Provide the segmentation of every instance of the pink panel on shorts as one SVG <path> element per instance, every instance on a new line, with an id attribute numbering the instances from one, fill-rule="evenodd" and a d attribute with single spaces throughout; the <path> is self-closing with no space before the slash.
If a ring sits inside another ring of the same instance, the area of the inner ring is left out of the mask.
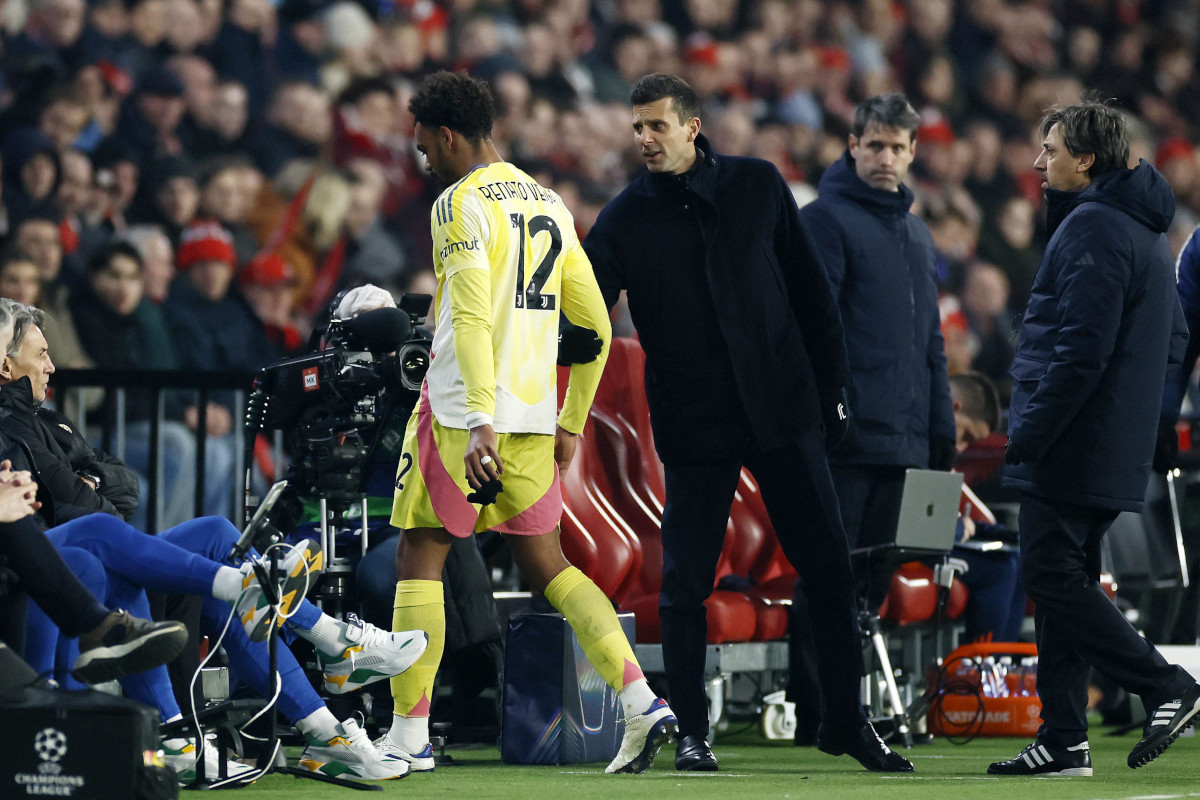
<path id="1" fill-rule="evenodd" d="M 553 531 L 559 524 L 563 510 L 562 493 L 557 463 L 554 467 L 555 472 L 552 484 L 541 498 L 526 510 L 497 525 L 492 529 L 504 533 L 522 535 L 541 535 Z"/>
<path id="2" fill-rule="evenodd" d="M 425 388 L 423 386 L 421 408 L 419 414 L 417 432 L 420 468 L 434 511 L 449 533 L 460 538 L 472 536 L 478 516 L 477 510 L 467 499 L 461 488 L 450 476 L 441 457 L 434 437 L 432 423 L 433 415 Z"/>

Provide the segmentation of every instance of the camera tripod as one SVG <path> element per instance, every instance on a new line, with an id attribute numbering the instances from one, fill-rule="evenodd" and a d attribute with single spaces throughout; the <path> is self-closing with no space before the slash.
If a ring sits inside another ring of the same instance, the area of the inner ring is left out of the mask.
<path id="1" fill-rule="evenodd" d="M 267 553 L 266 564 L 254 562 L 254 572 L 272 608 L 272 617 L 269 623 L 267 640 L 268 646 L 269 694 L 274 698 L 280 690 L 277 660 L 279 631 L 281 627 L 276 621 L 280 600 L 278 589 L 284 576 L 278 558 L 279 548 L 272 546 L 283 540 L 283 535 L 268 522 L 269 513 L 287 486 L 286 480 L 273 485 L 242 534 L 231 556 L 254 548 Z M 257 763 L 260 777 L 271 773 L 285 774 L 358 790 L 381 791 L 381 786 L 331 776 L 278 762 L 280 747 L 277 716 L 278 712 L 273 702 L 267 718 L 267 738 Z"/>

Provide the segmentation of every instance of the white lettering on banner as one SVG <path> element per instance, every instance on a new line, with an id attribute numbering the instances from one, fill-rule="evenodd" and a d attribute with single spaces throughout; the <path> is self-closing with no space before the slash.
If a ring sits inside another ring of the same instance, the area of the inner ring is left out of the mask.
<path id="1" fill-rule="evenodd" d="M 977 719 L 977 711 L 952 711 L 944 710 L 943 713 L 947 720 L 956 724 L 969 724 Z M 985 715 L 985 723 L 1006 723 L 1010 722 L 1010 711 L 988 711 Z"/>
<path id="2" fill-rule="evenodd" d="M 83 788 L 85 784 L 84 777 L 76 775 L 41 775 L 26 773 L 17 773 L 14 778 L 14 782 L 23 788 L 25 796 L 44 796 L 71 797 L 77 791 Z"/>

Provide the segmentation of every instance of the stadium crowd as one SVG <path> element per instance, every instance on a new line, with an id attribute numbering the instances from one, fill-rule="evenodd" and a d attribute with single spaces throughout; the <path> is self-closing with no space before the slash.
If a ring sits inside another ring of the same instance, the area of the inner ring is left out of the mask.
<path id="1" fill-rule="evenodd" d="M 1114 99 L 1130 115 L 1133 159 L 1146 158 L 1166 173 L 1180 203 L 1171 234 L 1176 252 L 1199 220 L 1200 158 L 1191 144 L 1197 123 L 1196 7 L 1187 2 L 1021 2 L 936 0 L 836 2 L 812 0 L 526 0 L 384 1 L 262 0 L 32 0 L 5 3 L 1 149 L 4 171 L 0 233 L 7 247 L 0 293 L 45 308 L 53 319 L 47 333 L 60 368 L 122 360 L 127 366 L 253 367 L 298 348 L 312 319 L 344 287 L 370 281 L 393 290 L 432 287 L 428 210 L 437 193 L 417 157 L 407 102 L 420 76 L 439 68 L 464 69 L 491 82 L 500 108 L 494 137 L 501 154 L 564 196 L 582 235 L 639 165 L 629 142 L 628 90 L 633 80 L 651 70 L 679 74 L 695 87 L 704 107 L 705 132 L 721 154 L 761 156 L 777 165 L 801 201 L 812 198 L 821 173 L 843 153 L 855 103 L 882 90 L 902 89 L 922 116 L 910 182 L 936 243 L 950 369 L 976 368 L 1002 383 L 1045 237 L 1040 178 L 1034 170 L 1036 120 L 1049 104 L 1074 101 L 1086 86 Z M 123 297 L 136 329 L 169 330 L 174 344 L 151 354 L 112 346 L 107 324 L 70 297 L 107 285 L 87 269 L 88 261 L 113 238 L 131 242 L 143 260 L 141 296 Z M 210 408 L 209 433 L 220 436 L 230 420 Z M 222 337 L 235 331 L 245 345 L 234 359 Z M 214 310 L 232 323 L 215 331 L 204 320 Z M 179 420 L 194 427 L 196 413 L 179 411 Z M 631 332 L 619 317 L 616 334 Z"/>

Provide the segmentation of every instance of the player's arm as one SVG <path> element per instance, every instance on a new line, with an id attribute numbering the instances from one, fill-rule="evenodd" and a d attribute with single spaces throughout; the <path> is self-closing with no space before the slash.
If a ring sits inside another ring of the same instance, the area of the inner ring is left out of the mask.
<path id="1" fill-rule="evenodd" d="M 465 268 L 448 277 L 446 283 L 450 305 L 454 347 L 464 384 L 466 397 L 466 420 L 469 427 L 493 423 L 496 385 L 491 330 L 491 286 L 490 273 L 483 269 Z"/>
<path id="2" fill-rule="evenodd" d="M 492 339 L 491 274 L 484 244 L 490 232 L 476 201 L 469 195 L 460 196 L 447 221 L 435 226 L 434 241 L 446 243 L 447 254 L 444 258 L 445 289 L 449 303 L 454 348 L 465 390 L 466 422 L 472 432 L 465 459 L 468 479 L 474 487 L 498 474 L 501 468 L 496 451 L 496 436 L 493 429 L 496 385 Z M 452 247 L 457 243 L 467 243 L 477 241 L 476 248 Z M 482 465 L 479 460 L 489 455 L 495 464 Z"/>
<path id="3" fill-rule="evenodd" d="M 576 241 L 564 258 L 562 284 L 562 312 L 577 325 L 595 330 L 602 344 L 601 351 L 594 361 L 572 365 L 568 387 L 558 421 L 558 426 L 570 433 L 577 434 L 582 431 L 599 383 L 607 357 L 611 340 L 611 326 L 605 301 L 592 270 L 591 264 L 581 245 Z"/>

